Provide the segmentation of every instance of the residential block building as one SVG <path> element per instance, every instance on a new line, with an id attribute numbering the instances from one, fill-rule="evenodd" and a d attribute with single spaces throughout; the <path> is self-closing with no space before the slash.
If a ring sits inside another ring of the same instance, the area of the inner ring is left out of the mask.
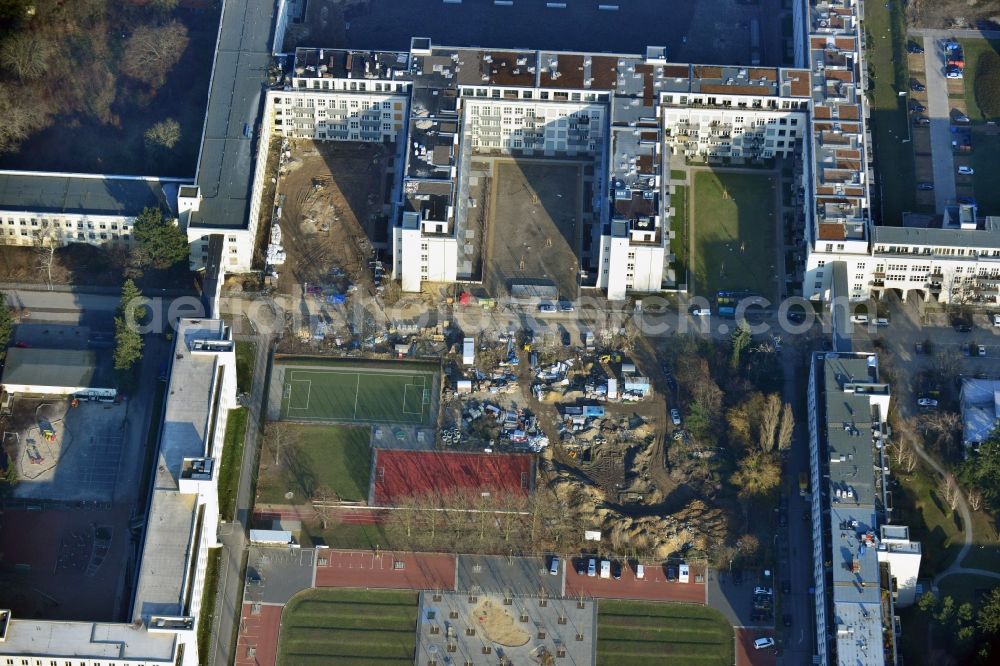
<path id="1" fill-rule="evenodd" d="M 815 353 L 811 359 L 808 390 L 813 578 L 817 653 L 813 664 L 861 663 L 871 665 L 896 663 L 894 623 L 895 605 L 905 606 L 913 603 L 921 553 L 920 543 L 910 541 L 907 527 L 893 524 L 888 479 L 889 463 L 886 452 L 890 434 L 886 421 L 891 395 L 889 385 L 880 379 L 877 355 L 837 352 Z"/>

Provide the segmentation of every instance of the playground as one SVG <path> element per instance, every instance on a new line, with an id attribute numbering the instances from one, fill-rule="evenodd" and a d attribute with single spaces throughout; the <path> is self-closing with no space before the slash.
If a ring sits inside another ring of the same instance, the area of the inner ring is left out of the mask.
<path id="1" fill-rule="evenodd" d="M 14 498 L 35 500 L 111 502 L 113 496 L 121 460 L 126 409 L 124 404 L 81 402 L 74 407 L 70 400 L 63 398 L 37 398 L 17 397 L 14 401 L 9 421 L 2 435 L 2 443 L 17 472 L 18 482 L 14 490 Z"/>

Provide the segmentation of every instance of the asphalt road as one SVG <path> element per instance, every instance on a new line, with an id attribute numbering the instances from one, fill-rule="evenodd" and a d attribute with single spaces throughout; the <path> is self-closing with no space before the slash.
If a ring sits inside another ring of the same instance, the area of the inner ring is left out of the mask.
<path id="1" fill-rule="evenodd" d="M 956 198 L 955 167 L 951 146 L 950 117 L 950 106 L 947 87 L 947 80 L 944 74 L 944 62 L 938 39 L 925 36 L 925 65 L 927 93 L 928 101 L 926 115 L 930 120 L 930 136 L 936 210 L 939 214 L 944 212 L 946 206 L 954 203 Z"/>
<path id="2" fill-rule="evenodd" d="M 220 666 L 233 663 L 234 657 L 232 640 L 240 615 L 244 587 L 243 567 L 248 543 L 247 533 L 253 496 L 252 490 L 255 477 L 263 398 L 265 391 L 272 340 L 270 335 L 255 337 L 256 357 L 249 406 L 249 415 L 238 487 L 235 516 L 222 516 L 227 522 L 221 527 L 219 536 L 223 551 L 223 565 L 220 571 L 221 583 L 216 603 L 216 623 L 212 630 L 212 643 L 216 646 L 211 663 Z"/>

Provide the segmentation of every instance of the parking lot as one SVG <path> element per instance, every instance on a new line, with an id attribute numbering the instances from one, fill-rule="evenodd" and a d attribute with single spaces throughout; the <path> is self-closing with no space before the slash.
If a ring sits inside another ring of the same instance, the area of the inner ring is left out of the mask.
<path id="1" fill-rule="evenodd" d="M 704 570 L 692 567 L 689 582 L 669 581 L 667 575 L 662 566 L 656 565 L 646 566 L 643 579 L 637 579 L 634 567 L 623 565 L 620 580 L 599 577 L 601 559 L 598 559 L 597 571 L 598 575 L 588 577 L 585 565 L 579 574 L 574 561 L 565 567 L 565 593 L 567 597 L 580 596 L 614 599 L 632 599 L 654 601 L 672 601 L 706 604 L 706 587 L 704 583 L 696 582 L 696 576 Z"/>

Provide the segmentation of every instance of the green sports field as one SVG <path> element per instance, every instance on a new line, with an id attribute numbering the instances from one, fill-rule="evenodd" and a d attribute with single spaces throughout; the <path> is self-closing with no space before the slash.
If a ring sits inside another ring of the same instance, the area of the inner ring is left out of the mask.
<path id="1" fill-rule="evenodd" d="M 292 666 L 320 664 L 337 664 L 341 666 L 356 666 L 381 664 L 412 664 L 416 645 L 417 593 L 408 591 L 346 589 L 312 589 L 297 595 L 285 607 L 282 614 L 278 645 L 277 666 Z"/>
<path id="2" fill-rule="evenodd" d="M 734 663 L 734 630 L 722 615 L 713 609 L 691 604 L 601 600 L 598 607 L 597 665 L 641 666 L 670 663 L 698 666 L 729 666 Z"/>
<path id="3" fill-rule="evenodd" d="M 435 421 L 435 371 L 424 365 L 401 364 L 397 366 L 305 365 L 282 366 L 283 370 L 280 374 L 281 388 L 280 418 L 297 421 L 391 423 L 430 425 Z"/>

